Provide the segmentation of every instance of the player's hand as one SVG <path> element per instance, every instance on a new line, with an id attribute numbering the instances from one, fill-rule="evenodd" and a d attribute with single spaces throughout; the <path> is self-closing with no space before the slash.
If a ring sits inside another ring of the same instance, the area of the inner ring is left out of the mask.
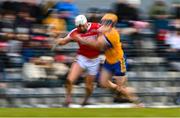
<path id="1" fill-rule="evenodd" d="M 104 33 L 108 31 L 108 29 L 109 31 L 111 27 L 109 26 L 101 26 L 98 30 L 99 33 Z"/>
<path id="2" fill-rule="evenodd" d="M 60 41 L 59 39 L 55 39 L 52 44 L 51 47 L 51 51 L 54 51 L 58 45 L 59 45 Z"/>
<path id="3" fill-rule="evenodd" d="M 57 45 L 59 44 L 61 39 L 57 38 L 59 39 L 54 39 L 54 44 L 58 44 Z"/>

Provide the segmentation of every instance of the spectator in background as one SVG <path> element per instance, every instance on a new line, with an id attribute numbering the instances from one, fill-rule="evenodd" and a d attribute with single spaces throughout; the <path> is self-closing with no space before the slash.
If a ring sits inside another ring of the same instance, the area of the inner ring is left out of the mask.
<path id="1" fill-rule="evenodd" d="M 167 6 L 163 0 L 156 0 L 152 6 L 151 6 L 149 11 L 149 15 L 151 19 L 158 19 L 160 15 L 167 15 L 168 13 Z"/>
<path id="2" fill-rule="evenodd" d="M 61 11 L 58 12 L 55 10 L 51 12 L 47 18 L 43 20 L 43 23 L 49 26 L 50 28 L 50 32 L 54 33 L 52 34 L 56 36 L 60 34 L 58 33 L 64 33 L 66 30 L 66 21 L 62 18 L 62 14 Z"/>
<path id="3" fill-rule="evenodd" d="M 32 60 L 30 59 L 37 58 L 41 55 L 38 55 L 37 51 L 38 47 L 41 47 L 41 43 L 38 41 L 37 41 L 31 40 L 33 41 L 28 41 L 26 42 L 26 46 L 23 48 L 22 53 L 24 62 L 29 62 Z"/>
<path id="4" fill-rule="evenodd" d="M 24 4 L 25 2 L 26 6 L 24 6 L 28 8 L 28 11 L 31 17 L 35 18 L 35 19 L 37 23 L 41 23 L 43 18 L 44 18 L 44 16 L 42 6 L 41 4 L 38 4 L 36 0 L 24 0 Z"/>
<path id="5" fill-rule="evenodd" d="M 67 17 L 71 18 L 75 18 L 75 16 L 77 16 L 79 11 L 78 10 L 77 6 L 73 3 L 73 0 L 64 0 L 61 2 L 59 2 L 53 7 L 59 11 L 64 10 L 68 11 L 69 13 Z"/>
<path id="6" fill-rule="evenodd" d="M 117 0 L 116 4 L 115 2 L 113 6 L 115 13 L 118 17 L 118 22 L 119 24 L 122 20 L 126 19 L 127 16 L 128 18 L 127 14 L 128 9 L 128 5 L 126 1 L 127 0 Z"/>
<path id="7" fill-rule="evenodd" d="M 7 0 L 3 2 L 2 2 L 1 6 L 2 10 L 6 11 L 10 11 L 10 10 L 15 12 L 17 9 L 17 4 L 18 2 Z"/>
<path id="8" fill-rule="evenodd" d="M 166 38 L 166 43 L 169 47 L 167 50 L 167 59 L 170 61 L 174 61 L 178 62 L 176 61 L 180 62 L 180 27 L 174 27 L 174 30 L 167 35 Z"/>
<path id="9" fill-rule="evenodd" d="M 9 67 L 13 68 L 14 67 L 21 66 L 22 63 L 19 61 L 21 56 L 20 53 L 21 46 L 21 42 L 16 40 L 15 41 L 16 36 L 15 29 L 15 21 L 16 17 L 14 12 L 10 11 L 5 11 L 3 15 L 1 27 L 1 35 L 2 40 L 6 41 L 8 44 L 8 48 L 7 55 L 10 61 L 8 62 L 10 62 Z"/>
<path id="10" fill-rule="evenodd" d="M 92 22 L 99 23 L 101 18 L 101 13 L 100 9 L 96 8 L 89 8 L 87 12 L 87 17 L 89 22 Z"/>
<path id="11" fill-rule="evenodd" d="M 5 76 L 4 69 L 9 67 L 9 59 L 6 53 L 7 53 L 7 49 L 6 49 L 8 45 L 6 42 L 2 42 L 1 40 L 0 45 L 0 79 L 4 79 Z"/>
<path id="12" fill-rule="evenodd" d="M 43 11 L 46 16 L 44 17 L 48 16 L 51 11 L 51 10 L 55 5 L 56 4 L 55 1 L 49 0 L 48 1 L 47 0 L 43 6 Z"/>
<path id="13" fill-rule="evenodd" d="M 13 32 L 15 27 L 15 21 L 16 17 L 14 12 L 10 11 L 3 11 L 1 21 L 1 32 Z"/>
<path id="14" fill-rule="evenodd" d="M 15 30 L 15 21 L 16 17 L 14 13 L 14 12 L 9 11 L 5 11 L 2 13 L 1 24 L 0 30 L 1 34 L 1 41 L 6 42 L 10 41 L 8 40 L 13 40 L 15 37 L 14 28 Z"/>
<path id="15" fill-rule="evenodd" d="M 74 20 L 75 16 L 77 16 L 79 11 L 78 10 L 77 6 L 73 3 L 73 0 L 64 0 L 61 2 L 59 2 L 53 7 L 59 11 L 63 11 L 63 17 L 66 21 L 67 25 L 67 29 L 68 31 L 72 30 L 75 26 L 74 24 Z"/>
<path id="16" fill-rule="evenodd" d="M 138 21 L 140 20 L 139 15 L 138 5 L 139 3 L 127 1 L 128 0 L 118 0 L 114 5 L 114 7 L 113 8 L 115 13 L 118 17 L 118 22 L 117 27 L 124 30 L 128 31 L 129 30 L 133 30 L 132 32 L 125 34 L 121 33 L 122 35 L 121 34 L 122 41 L 127 42 L 126 45 L 124 45 L 125 51 L 126 52 L 128 57 L 131 56 L 137 56 L 137 54 L 139 54 L 136 49 L 133 53 L 130 49 L 129 51 L 128 48 L 134 48 L 139 50 L 141 47 L 140 43 L 141 37 L 139 33 L 135 27 L 134 28 L 134 23 L 131 22 L 134 21 Z"/>
<path id="17" fill-rule="evenodd" d="M 113 8 L 115 13 L 118 17 L 118 23 L 122 23 L 123 21 L 132 20 L 136 20 L 140 19 L 138 17 L 138 12 L 137 8 L 133 7 L 130 5 L 129 4 L 127 1 L 128 0 L 119 0 L 114 4 Z"/>
<path id="18" fill-rule="evenodd" d="M 172 25 L 175 27 L 179 28 L 180 26 L 180 18 L 176 18 L 175 20 L 174 18 Z"/>
<path id="19" fill-rule="evenodd" d="M 17 1 L 19 2 L 13 1 L 6 1 L 2 3 L 2 9 L 5 11 L 9 10 L 7 11 L 19 12 L 23 12 L 24 10 L 28 12 L 29 13 L 31 17 L 35 18 L 34 20 L 39 23 L 40 23 L 44 16 L 43 15 L 42 9 L 41 5 L 38 4 L 37 6 L 37 2 L 33 0 L 24 0 L 22 1 Z"/>
<path id="20" fill-rule="evenodd" d="M 47 40 L 49 36 L 49 35 L 45 33 L 47 33 L 47 29 L 46 26 L 40 25 L 36 25 L 38 24 L 34 25 L 33 25 L 31 29 L 31 35 L 30 40 L 26 41 L 24 45 L 23 51 L 22 52 L 23 58 L 25 62 L 29 62 L 32 58 L 39 58 L 41 56 L 46 56 L 44 55 L 48 56 L 50 51 L 48 46 L 47 44 Z"/>
<path id="21" fill-rule="evenodd" d="M 178 19 L 180 19 L 180 2 L 176 1 L 178 2 L 174 2 L 172 6 L 172 10 L 173 18 Z"/>
<path id="22" fill-rule="evenodd" d="M 35 19 L 32 17 L 31 16 L 27 9 L 25 9 L 22 11 L 17 12 L 17 17 L 15 23 L 16 27 L 22 27 L 31 28 L 31 26 L 34 22 L 35 24 Z"/>
<path id="23" fill-rule="evenodd" d="M 23 50 L 23 48 L 26 44 L 27 46 L 27 41 L 31 40 L 30 39 L 31 28 L 35 21 L 26 10 L 22 11 L 17 12 L 17 17 L 15 21 L 15 35 L 16 33 L 15 39 L 17 40 L 11 41 L 12 45 L 11 44 L 12 48 L 11 47 L 12 51 L 15 47 L 17 51 L 18 50 L 20 50 L 15 52 L 17 52 L 21 55 L 21 59 L 23 63 L 24 62 L 22 54 Z M 14 44 L 15 44 L 19 47 L 16 48 Z"/>
<path id="24" fill-rule="evenodd" d="M 154 21 L 152 21 L 153 23 L 153 30 L 155 34 L 154 36 L 156 45 L 156 52 L 157 52 L 159 56 L 166 56 L 164 55 L 165 51 L 164 48 L 161 48 L 165 46 L 165 37 L 169 29 L 169 15 L 167 10 L 167 6 L 165 2 L 162 0 L 157 0 L 151 7 L 149 13 L 150 18 Z"/>

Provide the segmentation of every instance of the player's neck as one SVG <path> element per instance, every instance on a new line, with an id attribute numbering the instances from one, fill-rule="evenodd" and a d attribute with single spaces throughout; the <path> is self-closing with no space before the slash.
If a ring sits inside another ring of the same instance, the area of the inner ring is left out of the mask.
<path id="1" fill-rule="evenodd" d="M 113 31 L 112 30 L 112 28 L 110 28 L 106 31 L 109 32 Z"/>

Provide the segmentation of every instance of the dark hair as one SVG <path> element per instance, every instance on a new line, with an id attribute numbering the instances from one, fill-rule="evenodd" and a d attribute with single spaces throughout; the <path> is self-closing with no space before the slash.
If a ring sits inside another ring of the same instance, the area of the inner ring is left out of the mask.
<path id="1" fill-rule="evenodd" d="M 176 31 L 180 32 L 180 28 L 176 28 L 178 29 Z"/>

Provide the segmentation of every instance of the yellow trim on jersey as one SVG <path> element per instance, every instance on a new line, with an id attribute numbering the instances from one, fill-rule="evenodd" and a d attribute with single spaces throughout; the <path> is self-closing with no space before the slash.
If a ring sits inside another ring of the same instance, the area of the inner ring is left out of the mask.
<path id="1" fill-rule="evenodd" d="M 121 62 L 120 60 L 120 62 L 121 72 L 124 73 L 127 71 L 126 68 L 126 63 L 124 57 Z"/>

